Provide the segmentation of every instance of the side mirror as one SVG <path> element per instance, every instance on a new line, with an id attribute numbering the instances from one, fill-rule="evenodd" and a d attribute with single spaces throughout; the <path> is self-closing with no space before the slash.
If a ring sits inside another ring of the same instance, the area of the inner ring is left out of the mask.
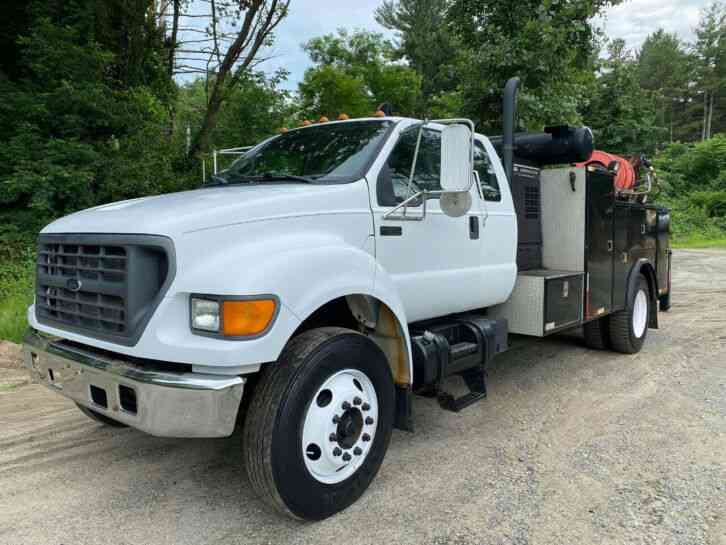
<path id="1" fill-rule="evenodd" d="M 447 126 L 442 132 L 441 137 L 441 187 L 444 192 L 466 192 L 471 188 L 473 177 L 473 166 L 471 162 L 471 156 L 472 134 L 469 128 L 460 124 Z"/>

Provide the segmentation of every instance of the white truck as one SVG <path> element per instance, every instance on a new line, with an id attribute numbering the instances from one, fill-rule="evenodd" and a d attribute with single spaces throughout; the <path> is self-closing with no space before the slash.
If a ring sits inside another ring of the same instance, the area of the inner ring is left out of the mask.
<path id="1" fill-rule="evenodd" d="M 35 301 L 26 314 L 31 327 L 25 341 L 26 362 L 36 380 L 74 401 L 86 415 L 108 426 L 130 426 L 159 437 L 229 437 L 240 423 L 244 433 L 244 460 L 253 488 L 272 506 L 299 519 L 320 520 L 346 508 L 365 492 L 383 461 L 394 427 L 411 431 L 412 394 L 436 395 L 443 409 L 457 411 L 486 396 L 486 365 L 508 347 L 508 333 L 541 337 L 583 325 L 587 345 L 630 353 L 640 350 L 649 327 L 657 327 L 657 310 L 669 306 L 670 271 L 667 210 L 635 203 L 613 191 L 613 172 L 592 166 L 542 169 L 542 165 L 587 159 L 593 147 L 589 131 L 561 128 L 521 138 L 513 134 L 517 81 L 509 82 L 505 95 L 505 137 L 491 141 L 475 132 L 470 120 L 423 121 L 392 116 L 323 123 L 289 131 L 260 143 L 198 190 L 113 203 L 73 214 L 49 224 L 39 235 Z M 470 393 L 458 398 L 447 392 L 447 383 L 461 376 Z"/>

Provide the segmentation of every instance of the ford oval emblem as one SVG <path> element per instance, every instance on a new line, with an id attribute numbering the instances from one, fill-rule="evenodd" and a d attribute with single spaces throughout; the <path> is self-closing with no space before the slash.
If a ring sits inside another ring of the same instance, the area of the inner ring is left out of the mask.
<path id="1" fill-rule="evenodd" d="M 71 291 L 76 292 L 80 291 L 82 284 L 80 280 L 75 278 L 72 278 L 66 281 L 66 288 Z"/>

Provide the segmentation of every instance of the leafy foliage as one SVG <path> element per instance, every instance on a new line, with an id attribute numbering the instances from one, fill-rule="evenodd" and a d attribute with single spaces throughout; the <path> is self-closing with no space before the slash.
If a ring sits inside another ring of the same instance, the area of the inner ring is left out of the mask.
<path id="1" fill-rule="evenodd" d="M 449 10 L 449 19 L 463 49 L 459 60 L 458 73 L 466 113 L 480 121 L 485 131 L 491 131 L 500 127 L 501 91 L 506 80 L 515 74 L 522 77 L 524 88 L 521 104 L 521 121 L 525 127 L 536 129 L 553 122 L 575 122 L 579 120 L 579 107 L 585 98 L 588 82 L 592 77 L 592 64 L 595 52 L 597 34 L 590 21 L 607 6 L 619 3 L 618 1 L 594 0 L 500 2 L 489 0 L 455 0 Z"/>
<path id="2" fill-rule="evenodd" d="M 306 116 L 316 119 L 320 116 L 334 118 L 343 113 L 358 117 L 372 114 L 378 105 L 388 101 L 395 106 L 399 115 L 415 115 L 420 105 L 422 78 L 412 67 L 393 62 L 395 56 L 393 46 L 381 34 L 364 31 L 359 31 L 351 34 L 341 29 L 337 35 L 327 35 L 311 40 L 303 46 L 315 65 L 306 71 L 304 78 L 299 87 L 302 110 Z"/>
<path id="3" fill-rule="evenodd" d="M 441 107 L 442 101 L 446 102 L 447 94 L 457 86 L 455 66 L 459 44 L 447 23 L 447 16 L 450 0 L 385 0 L 375 13 L 376 20 L 384 27 L 396 32 L 398 43 L 394 51 L 393 58 L 398 60 L 405 59 L 413 69 L 422 76 L 422 97 L 425 107 Z"/>
<path id="4" fill-rule="evenodd" d="M 644 152 L 652 154 L 663 137 L 665 129 L 659 126 L 654 93 L 641 87 L 639 77 L 639 65 L 633 54 L 625 49 L 625 43 L 621 40 L 615 40 L 609 45 L 608 58 L 599 62 L 599 74 L 592 86 L 590 95 L 583 110 L 585 118 L 593 130 L 598 148 L 625 155 L 634 155 Z"/>

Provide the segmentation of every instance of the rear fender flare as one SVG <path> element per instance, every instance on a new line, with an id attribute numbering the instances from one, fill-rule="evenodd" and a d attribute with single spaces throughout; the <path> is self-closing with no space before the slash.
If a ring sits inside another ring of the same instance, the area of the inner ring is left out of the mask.
<path id="1" fill-rule="evenodd" d="M 648 284 L 650 305 L 649 318 L 648 326 L 653 329 L 658 329 L 658 304 L 657 300 L 658 288 L 657 277 L 652 263 L 646 258 L 639 258 L 632 267 L 628 277 L 626 296 L 626 301 L 628 301 L 636 289 L 638 280 L 641 274 L 645 277 Z"/>

